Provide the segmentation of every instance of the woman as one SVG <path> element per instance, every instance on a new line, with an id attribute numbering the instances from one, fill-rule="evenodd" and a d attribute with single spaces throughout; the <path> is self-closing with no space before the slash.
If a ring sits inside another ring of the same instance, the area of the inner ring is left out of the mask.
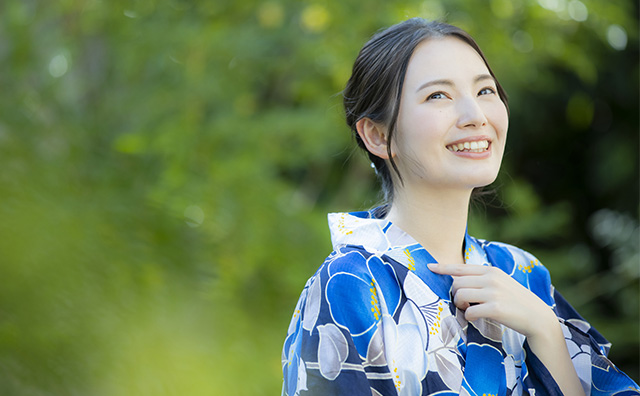
<path id="1" fill-rule="evenodd" d="M 330 214 L 329 219 L 334 251 L 305 286 L 293 316 L 283 350 L 284 395 L 404 395 L 451 394 L 489 395 L 532 394 L 640 394 L 638 386 L 605 358 L 610 345 L 552 288 L 548 272 L 534 256 L 513 246 L 475 239 L 466 234 L 469 201 L 474 189 L 490 184 L 497 176 L 505 146 L 508 123 L 507 98 L 477 44 L 467 33 L 451 25 L 414 18 L 376 34 L 360 51 L 344 93 L 346 116 L 360 147 L 366 150 L 381 180 L 388 204 L 368 212 Z"/>

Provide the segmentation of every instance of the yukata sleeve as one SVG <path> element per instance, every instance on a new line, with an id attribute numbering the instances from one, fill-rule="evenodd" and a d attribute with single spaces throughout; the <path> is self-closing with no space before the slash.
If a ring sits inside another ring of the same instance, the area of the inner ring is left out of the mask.
<path id="1" fill-rule="evenodd" d="M 570 355 L 586 394 L 597 395 L 640 395 L 640 387 L 623 372 L 618 369 L 607 357 L 612 345 L 576 311 L 564 298 L 560 293 L 552 289 L 553 296 L 555 303 L 554 310 L 561 324 Z"/>
<path id="2" fill-rule="evenodd" d="M 552 285 L 549 273 L 536 257 L 525 251 L 509 245 L 491 242 L 485 249 L 489 257 L 515 279 L 534 293 L 553 309 L 560 323 L 571 359 L 586 395 L 640 395 L 640 390 L 637 384 L 615 366 L 607 357 L 611 345 L 604 337 L 579 315 L 576 311 Z M 523 365 L 523 384 L 530 394 L 562 395 L 558 386 L 545 366 L 530 349 L 526 340 L 523 346 L 525 353 L 525 365 Z"/>
<path id="3" fill-rule="evenodd" d="M 560 322 L 570 356 L 584 391 L 586 395 L 619 395 L 640 395 L 640 389 L 637 384 L 615 366 L 607 357 L 611 344 L 594 328 L 565 300 L 563 296 L 552 287 L 552 294 L 554 301 L 553 309 Z M 546 394 L 562 396 L 562 394 L 558 386 L 544 365 L 531 350 L 525 341 L 524 348 L 526 355 L 526 365 L 528 369 L 527 383 L 529 389 L 533 388 Z"/>
<path id="4" fill-rule="evenodd" d="M 374 395 L 397 395 L 395 387 L 387 366 L 380 363 L 380 354 L 371 354 L 371 348 L 382 352 L 382 337 L 377 332 L 380 314 L 376 305 L 374 281 L 366 267 L 366 257 L 356 252 L 328 260 L 307 283 L 297 304 L 284 345 L 282 358 L 284 382 L 282 396 L 329 395 L 369 396 Z"/>

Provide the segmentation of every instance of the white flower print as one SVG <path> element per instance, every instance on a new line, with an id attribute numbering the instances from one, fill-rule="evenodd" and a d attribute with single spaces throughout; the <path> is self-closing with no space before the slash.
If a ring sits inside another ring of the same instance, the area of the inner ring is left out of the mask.
<path id="1" fill-rule="evenodd" d="M 326 378 L 333 381 L 339 374 L 342 368 L 342 364 L 346 361 L 348 353 L 348 346 L 347 341 L 341 330 L 335 324 L 329 324 L 317 327 L 319 334 L 318 359 L 320 373 Z"/>

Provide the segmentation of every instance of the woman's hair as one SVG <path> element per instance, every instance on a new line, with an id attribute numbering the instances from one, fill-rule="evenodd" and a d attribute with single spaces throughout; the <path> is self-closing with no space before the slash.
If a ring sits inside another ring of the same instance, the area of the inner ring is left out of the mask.
<path id="1" fill-rule="evenodd" d="M 468 44 L 480 55 L 496 84 L 499 96 L 508 111 L 508 105 L 506 93 L 498 82 L 483 53 L 473 38 L 462 29 L 445 23 L 434 21 L 427 21 L 421 18 L 412 18 L 381 31 L 374 35 L 363 47 L 356 58 L 351 75 L 343 92 L 346 121 L 353 132 L 359 147 L 366 151 L 375 168 L 381 183 L 385 199 L 388 203 L 392 201 L 394 190 L 391 172 L 385 160 L 369 152 L 357 131 L 356 125 L 359 120 L 366 118 L 385 125 L 388 131 L 387 142 L 387 150 L 391 165 L 402 184 L 402 177 L 391 155 L 391 145 L 396 127 L 403 85 L 409 61 L 416 47 L 422 42 L 431 38 L 455 37 Z"/>

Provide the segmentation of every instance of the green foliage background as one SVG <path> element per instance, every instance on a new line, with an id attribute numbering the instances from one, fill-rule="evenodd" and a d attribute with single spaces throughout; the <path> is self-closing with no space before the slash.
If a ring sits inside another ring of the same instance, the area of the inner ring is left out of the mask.
<path id="1" fill-rule="evenodd" d="M 0 280 L 0 392 L 4 395 L 277 395 L 281 386 L 280 351 L 295 302 L 305 282 L 330 251 L 325 213 L 372 207 L 378 202 L 376 181 L 363 155 L 356 153 L 342 115 L 340 95 L 360 46 L 378 29 L 413 16 L 442 19 L 467 29 L 480 43 L 511 98 L 510 140 L 494 200 L 474 206 L 469 228 L 475 236 L 512 243 L 534 252 L 550 269 L 555 284 L 576 308 L 614 344 L 610 357 L 633 378 L 639 379 L 638 126 L 638 2 L 617 0 L 439 0 L 369 1 L 341 0 L 205 1 L 7 0 L 0 7 Z"/>

